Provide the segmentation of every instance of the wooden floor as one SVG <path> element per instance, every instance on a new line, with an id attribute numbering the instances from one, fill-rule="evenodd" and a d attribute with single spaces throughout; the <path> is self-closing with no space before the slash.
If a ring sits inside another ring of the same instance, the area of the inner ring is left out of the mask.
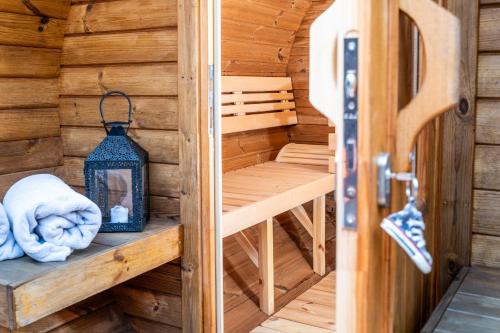
<path id="1" fill-rule="evenodd" d="M 278 312 L 252 331 L 252 333 L 322 333 L 335 332 L 335 272 L 330 272 L 324 279 L 291 302 Z"/>
<path id="2" fill-rule="evenodd" d="M 285 213 L 276 217 L 280 222 L 274 222 L 275 298 L 276 312 L 319 282 L 322 278 L 312 271 L 312 240 L 308 233 L 294 217 L 291 213 Z M 224 296 L 225 318 L 225 331 L 233 333 L 248 333 L 269 317 L 260 310 L 258 297 L 259 283 L 259 277 L 258 270 L 233 237 L 229 236 L 224 241 Z M 327 196 L 326 250 L 327 272 L 334 270 L 335 256 L 335 227 L 334 214 L 332 210 L 335 206 L 332 196 Z M 246 234 L 256 247 L 258 236 L 256 230 L 250 228 Z M 309 213 L 312 209 L 312 204 L 308 203 L 304 206 Z"/>
<path id="3" fill-rule="evenodd" d="M 500 269 L 488 268 L 474 266 L 462 270 L 450 287 L 428 322 L 422 332 L 457 333 L 463 333 L 476 332 L 487 333 L 500 332 Z"/>

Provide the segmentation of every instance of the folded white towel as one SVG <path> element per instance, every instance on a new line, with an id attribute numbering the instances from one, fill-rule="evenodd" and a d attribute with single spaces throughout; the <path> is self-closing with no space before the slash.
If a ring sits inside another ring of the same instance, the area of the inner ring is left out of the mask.
<path id="1" fill-rule="evenodd" d="M 76 249 L 83 249 L 89 246 L 96 235 L 101 225 L 101 212 L 97 205 L 84 196 L 73 190 L 60 179 L 52 175 L 42 174 L 24 178 L 12 186 L 4 197 L 4 206 L 11 223 L 14 236 L 17 242 L 27 255 L 40 262 L 63 261 Z"/>
<path id="2" fill-rule="evenodd" d="M 18 258 L 24 255 L 23 251 L 16 242 L 10 228 L 9 220 L 8 219 L 3 206 L 0 203 L 0 261 Z"/>

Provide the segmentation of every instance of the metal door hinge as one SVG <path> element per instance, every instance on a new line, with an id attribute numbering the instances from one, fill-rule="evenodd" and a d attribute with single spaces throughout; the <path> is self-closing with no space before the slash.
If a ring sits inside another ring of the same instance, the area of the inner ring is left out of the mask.
<path id="1" fill-rule="evenodd" d="M 214 97 L 214 65 L 212 64 L 210 65 L 209 66 L 209 80 L 208 85 L 209 83 L 208 94 L 208 98 L 209 116 L 209 120 L 208 124 L 209 128 L 209 135 L 213 137 L 214 129 L 214 111 L 215 113 L 214 102 L 215 98 Z"/>

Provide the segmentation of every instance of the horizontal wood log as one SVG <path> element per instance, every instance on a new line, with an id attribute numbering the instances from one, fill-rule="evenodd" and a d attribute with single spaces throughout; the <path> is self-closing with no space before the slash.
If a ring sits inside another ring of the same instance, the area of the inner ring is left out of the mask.
<path id="1" fill-rule="evenodd" d="M 132 97 L 133 109 L 132 128 L 153 129 L 178 129 L 177 98 L 157 97 Z M 62 97 L 60 101 L 60 111 L 61 125 L 66 126 L 102 126 L 99 111 L 99 97 Z M 106 119 L 111 119 L 117 121 L 126 121 L 128 116 L 127 111 L 128 105 L 125 99 L 118 97 L 111 97 L 106 99 L 104 106 Z"/>
<path id="2" fill-rule="evenodd" d="M 23 178 L 33 175 L 38 174 L 44 174 L 46 173 L 51 174 L 55 174 L 58 170 L 58 168 L 50 167 L 52 168 L 47 168 L 27 171 L 8 174 L 0 175 L 0 200 L 2 200 L 5 194 L 12 185 Z"/>
<path id="3" fill-rule="evenodd" d="M 248 42 L 239 41 L 222 40 L 222 47 L 223 51 L 222 56 L 222 64 L 228 60 L 232 61 L 236 60 L 241 61 L 269 63 L 284 64 L 288 62 L 290 51 L 290 47 L 285 47 L 278 45 L 259 45 L 258 47 L 248 48 Z"/>
<path id="4" fill-rule="evenodd" d="M 88 3 L 72 6 L 68 17 L 66 29 L 66 34 L 99 32 L 129 30 L 158 28 L 163 27 L 173 27 L 177 25 L 177 2 L 173 0 L 158 1 L 154 0 L 124 0 L 119 2 L 106 2 Z"/>
<path id="5" fill-rule="evenodd" d="M 286 9 L 290 9 L 296 12 L 306 12 L 311 6 L 311 2 L 320 1 L 322 0 L 271 0 L 273 1 L 265 0 L 252 0 L 256 3 L 266 5 L 277 8 Z"/>
<path id="6" fill-rule="evenodd" d="M 136 288 L 149 289 L 158 292 L 181 296 L 181 286 L 182 282 L 181 273 L 181 266 L 172 263 L 168 263 L 156 269 L 141 275 L 127 282 L 127 286 L 132 286 Z"/>
<path id="7" fill-rule="evenodd" d="M 489 144 L 500 144 L 500 112 L 497 111 L 500 109 L 500 100 L 481 100 L 481 99 L 477 102 L 476 125 L 476 142 L 480 143 Z"/>
<path id="8" fill-rule="evenodd" d="M 265 150 L 278 150 L 280 149 L 289 142 L 288 136 L 286 128 L 277 128 L 275 129 L 267 129 L 255 131 L 237 133 L 225 135 L 222 138 L 222 156 L 223 160 L 229 158 L 254 152 L 256 153 Z"/>
<path id="9" fill-rule="evenodd" d="M 225 0 L 222 4 L 222 12 L 224 18 L 237 18 L 238 21 L 256 24 L 269 27 L 276 27 L 293 31 L 297 30 L 305 13 L 303 9 L 295 10 L 292 8 L 285 8 L 277 6 L 273 6 L 271 2 L 267 1 L 264 3 L 257 1 Z"/>
<path id="10" fill-rule="evenodd" d="M 107 64 L 132 63 L 177 61 L 177 32 L 174 28 L 169 30 L 106 34 L 102 35 L 69 36 L 64 39 L 64 43 L 62 55 L 62 65 Z"/>
<path id="11" fill-rule="evenodd" d="M 321 125 L 328 126 L 328 122 L 327 118 L 323 116 L 316 110 L 312 108 L 307 108 L 301 107 L 296 109 L 297 113 L 298 123 L 302 125 Z"/>
<path id="12" fill-rule="evenodd" d="M 500 80 L 497 78 L 500 77 L 500 55 L 492 54 L 481 54 L 478 59 L 478 91 L 477 93 L 478 97 L 500 97 Z"/>
<path id="13" fill-rule="evenodd" d="M 122 314 L 120 309 L 116 305 L 112 304 L 104 307 L 87 315 L 70 322 L 50 332 L 53 333 L 76 332 L 124 332 L 130 329 L 130 325 L 126 317 Z"/>
<path id="14" fill-rule="evenodd" d="M 137 332 L 158 333 L 181 333 L 183 329 L 176 327 L 149 320 L 130 316 L 128 316 L 128 320 L 129 319 L 132 326 Z"/>
<path id="15" fill-rule="evenodd" d="M 149 290 L 132 288 L 131 287 L 119 286 L 113 290 L 117 301 L 123 311 L 127 314 L 177 327 L 181 327 L 182 323 L 181 316 L 181 299 L 179 296 L 155 292 Z"/>
<path id="16" fill-rule="evenodd" d="M 144 130 L 133 129 L 129 131 L 129 136 L 146 150 L 149 152 L 149 158 L 150 162 L 177 164 L 179 160 L 178 145 L 178 133 L 174 131 Z M 63 140 L 64 152 L 64 156 L 79 157 L 87 157 L 104 138 L 106 134 L 103 128 L 90 128 L 62 127 L 61 134 Z"/>
<path id="17" fill-rule="evenodd" d="M 58 137 L 54 137 L 50 138 L 5 142 L 0 142 L 0 174 L 6 174 L 18 172 L 58 166 L 62 165 L 63 161 L 63 155 L 62 140 Z"/>
<path id="18" fill-rule="evenodd" d="M 40 17 L 34 16 L 0 12 L 0 44 L 19 46 L 27 46 L 53 48 L 61 48 L 63 43 L 64 27 L 65 21 L 58 19 L 51 19 L 46 23 L 41 23 Z"/>
<path id="19" fill-rule="evenodd" d="M 496 268 L 500 268 L 500 237 L 483 235 L 476 234 L 472 236 L 472 248 L 471 261 L 473 265 L 478 265 L 492 267 Z"/>
<path id="20" fill-rule="evenodd" d="M 179 197 L 179 167 L 176 165 L 153 163 L 149 163 L 149 169 L 150 175 L 149 179 L 150 185 L 150 194 L 155 196 L 174 197 Z M 81 187 L 85 187 L 85 180 L 83 172 L 84 164 L 84 158 L 66 157 L 64 159 L 64 166 L 62 175 L 68 184 L 74 186 Z"/>
<path id="21" fill-rule="evenodd" d="M 173 217 L 180 217 L 180 202 L 178 198 L 170 197 L 154 196 L 154 195 L 150 197 L 150 215 L 156 218 Z"/>
<path id="22" fill-rule="evenodd" d="M 253 76 L 267 76 L 272 77 L 274 76 L 281 77 L 286 75 L 286 63 L 267 62 L 263 62 L 245 61 L 234 59 L 229 59 L 229 57 L 222 61 L 221 66 L 223 75 Z"/>
<path id="23" fill-rule="evenodd" d="M 500 50 L 500 28 L 498 24 L 498 21 L 500 17 L 500 8 L 486 8 L 482 8 L 480 12 L 479 37 L 479 51 L 496 51 Z"/>
<path id="24" fill-rule="evenodd" d="M 495 146 L 477 145 L 475 153 L 474 174 L 474 188 L 483 189 L 500 190 L 500 173 L 500 146 Z"/>
<path id="25" fill-rule="evenodd" d="M 53 137 L 60 135 L 59 118 L 59 114 L 57 109 L 17 109 L 13 110 L 0 110 L 0 124 L 2 124 L 2 129 L 0 132 L 0 141 L 14 141 L 30 139 Z"/>
<path id="26" fill-rule="evenodd" d="M 60 18 L 64 19 L 68 16 L 71 0 L 30 0 L 31 5 L 44 15 L 48 17 L 55 18 Z M 0 0 L 0 12 L 6 12 L 23 14 L 28 15 L 39 15 L 36 13 L 25 4 L 24 1 L 16 0 Z"/>
<path id="27" fill-rule="evenodd" d="M 228 17 L 225 15 L 221 22 L 222 26 L 221 27 L 224 40 L 242 41 L 249 43 L 254 43 L 255 45 L 264 44 L 284 46 L 292 47 L 295 35 L 294 31 L 255 24 L 254 22 L 241 22 L 238 17 Z"/>
<path id="28" fill-rule="evenodd" d="M 319 143 L 324 144 L 328 143 L 328 134 L 334 131 L 333 129 L 326 126 L 318 125 L 296 125 L 289 129 L 290 138 L 291 142 L 302 143 Z"/>
<path id="29" fill-rule="evenodd" d="M 115 90 L 119 90 L 131 95 L 158 96 L 177 95 L 177 64 L 173 63 L 165 64 L 127 65 L 81 68 L 63 68 L 61 72 L 60 84 L 61 88 L 61 95 L 101 95 L 108 91 Z"/>
<path id="30" fill-rule="evenodd" d="M 58 105 L 59 98 L 58 79 L 28 79 L 0 78 L 0 109 L 19 108 L 55 107 Z"/>
<path id="31" fill-rule="evenodd" d="M 473 194 L 473 232 L 475 233 L 500 236 L 500 192 L 495 191 L 475 190 Z"/>
<path id="32" fill-rule="evenodd" d="M 50 49 L 26 47 L 10 46 L 0 45 L 0 57 L 2 60 L 0 63 L 0 77 L 17 77 L 34 78 L 57 77 L 59 73 L 60 63 L 61 51 L 57 49 Z"/>
<path id="33" fill-rule="evenodd" d="M 279 152 L 279 150 L 268 150 L 256 153 L 252 153 L 246 154 L 223 160 L 222 169 L 223 167 L 223 172 L 227 172 L 254 165 L 270 161 L 275 159 Z"/>

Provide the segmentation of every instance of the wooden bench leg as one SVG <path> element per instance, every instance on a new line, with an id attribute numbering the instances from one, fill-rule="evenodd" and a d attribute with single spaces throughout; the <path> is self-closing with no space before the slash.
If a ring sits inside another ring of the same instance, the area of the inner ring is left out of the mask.
<path id="1" fill-rule="evenodd" d="M 326 273 L 325 246 L 325 206 L 326 202 L 325 199 L 325 195 L 316 198 L 313 202 L 313 268 L 314 272 L 322 276 Z"/>
<path id="2" fill-rule="evenodd" d="M 270 315 L 274 312 L 274 269 L 273 246 L 273 218 L 270 218 L 259 224 L 259 256 L 258 254 L 259 264 L 260 290 L 260 308 L 265 314 Z"/>

